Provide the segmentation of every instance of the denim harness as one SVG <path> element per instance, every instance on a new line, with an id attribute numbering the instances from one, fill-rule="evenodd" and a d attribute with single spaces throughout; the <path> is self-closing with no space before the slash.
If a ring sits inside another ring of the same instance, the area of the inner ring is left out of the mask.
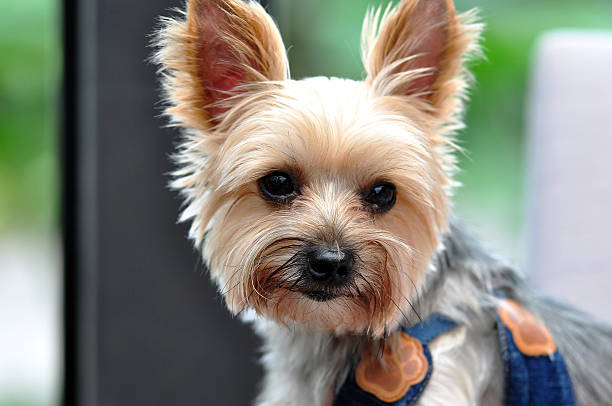
<path id="1" fill-rule="evenodd" d="M 562 357 L 556 348 L 546 354 L 532 355 L 539 352 L 545 339 L 532 328 L 528 330 L 529 336 L 527 342 L 522 335 L 521 326 L 505 313 L 500 310 L 497 320 L 497 325 L 504 367 L 505 387 L 505 406 L 575 406 L 574 398 L 570 380 Z M 412 406 L 418 402 L 430 381 L 434 366 L 428 344 L 435 338 L 457 326 L 455 322 L 438 314 L 433 314 L 425 320 L 403 331 L 407 335 L 417 340 L 422 348 L 422 357 L 427 363 L 418 378 L 423 378 L 418 382 L 414 383 L 398 398 L 382 400 L 380 393 L 359 383 L 359 366 L 350 373 L 335 399 L 334 406 L 374 406 L 381 405 Z M 530 313 L 513 302 L 502 298 L 502 302 L 510 302 L 532 321 L 537 321 Z M 535 343 L 535 347 L 529 347 L 529 343 Z M 555 342 L 549 337 L 553 346 Z M 544 333 L 549 334 L 545 328 Z"/>

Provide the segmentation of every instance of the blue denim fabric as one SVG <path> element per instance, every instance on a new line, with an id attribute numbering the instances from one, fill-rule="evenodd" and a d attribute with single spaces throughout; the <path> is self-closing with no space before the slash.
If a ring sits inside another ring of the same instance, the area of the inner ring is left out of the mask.
<path id="1" fill-rule="evenodd" d="M 575 406 L 572 386 L 562 356 L 558 351 L 551 356 L 527 356 L 520 352 L 514 341 L 511 331 L 503 325 L 502 321 L 498 318 L 498 328 L 504 364 L 505 378 L 505 405 L 510 406 Z"/>
<path id="2" fill-rule="evenodd" d="M 337 395 L 333 406 L 377 406 L 382 405 L 405 406 L 410 406 L 415 405 L 422 395 L 430 380 L 433 369 L 433 362 L 431 354 L 427 344 L 433 339 L 456 326 L 455 322 L 440 315 L 434 314 L 424 321 L 408 329 L 405 329 L 404 332 L 420 341 L 423 347 L 424 354 L 428 362 L 428 370 L 425 376 L 421 382 L 411 387 L 403 398 L 393 403 L 384 402 L 373 395 L 363 390 L 357 385 L 354 371 L 352 371 Z"/>
<path id="3" fill-rule="evenodd" d="M 557 350 L 552 356 L 528 356 L 523 354 L 518 350 L 511 333 L 498 317 L 497 323 L 504 365 L 504 372 L 506 385 L 505 392 L 505 406 L 575 406 L 571 382 L 562 357 Z M 413 406 L 419 400 L 428 384 L 433 370 L 433 363 L 428 344 L 431 340 L 455 327 L 456 323 L 442 316 L 435 314 L 424 321 L 404 331 L 409 335 L 418 339 L 422 344 L 425 356 L 429 364 L 426 376 L 420 383 L 413 385 L 402 399 L 392 403 L 387 403 L 364 391 L 356 383 L 354 371 L 352 371 L 337 396 L 333 406 L 378 406 L 382 405 L 405 406 Z"/>

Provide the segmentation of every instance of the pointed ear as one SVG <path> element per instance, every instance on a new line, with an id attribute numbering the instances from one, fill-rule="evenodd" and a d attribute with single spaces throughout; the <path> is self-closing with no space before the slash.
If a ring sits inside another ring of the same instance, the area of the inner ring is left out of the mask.
<path id="1" fill-rule="evenodd" d="M 468 53 L 478 49 L 477 44 L 482 25 L 468 23 L 475 18 L 472 12 L 457 17 L 451 0 L 403 0 L 396 8 L 386 10 L 381 17 L 380 10 L 367 14 L 362 33 L 363 60 L 368 76 L 367 82 L 375 88 L 378 94 L 390 94 L 416 97 L 432 106 L 436 115 L 444 115 L 441 110 L 450 107 L 445 105 L 466 87 L 465 77 L 462 73 L 462 63 Z"/>
<path id="2" fill-rule="evenodd" d="M 231 107 L 232 96 L 244 91 L 251 83 L 286 80 L 289 75 L 287 57 L 280 34 L 272 19 L 259 4 L 253 1 L 229 0 L 189 0 L 184 20 L 168 19 L 156 38 L 158 49 L 155 59 L 164 74 L 164 87 L 171 106 L 166 111 L 178 125 L 194 128 L 208 128 L 218 122 L 221 115 Z"/>

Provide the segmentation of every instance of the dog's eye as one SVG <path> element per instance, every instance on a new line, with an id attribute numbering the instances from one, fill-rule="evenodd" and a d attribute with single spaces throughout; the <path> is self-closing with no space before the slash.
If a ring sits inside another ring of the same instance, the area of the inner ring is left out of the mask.
<path id="1" fill-rule="evenodd" d="M 375 212 L 385 212 L 391 209 L 395 203 L 396 199 L 396 187 L 392 183 L 384 182 L 380 182 L 373 185 L 364 199 Z"/>
<path id="2" fill-rule="evenodd" d="M 273 201 L 278 202 L 286 200 L 296 193 L 296 189 L 290 177 L 287 173 L 276 171 L 278 172 L 273 172 L 263 177 L 259 181 L 259 188 L 264 197 Z"/>

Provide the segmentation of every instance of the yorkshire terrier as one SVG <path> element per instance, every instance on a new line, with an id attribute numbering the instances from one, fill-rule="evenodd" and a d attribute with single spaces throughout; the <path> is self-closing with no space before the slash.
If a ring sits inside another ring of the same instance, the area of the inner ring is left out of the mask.
<path id="1" fill-rule="evenodd" d="M 479 51 L 478 43 L 482 27 L 471 12 L 457 15 L 451 0 L 402 0 L 397 6 L 368 12 L 362 32 L 362 57 L 366 73 L 365 81 L 323 77 L 291 80 L 283 41 L 272 19 L 258 3 L 235 0 L 188 0 L 182 16 L 165 19 L 156 39 L 155 61 L 159 64 L 171 124 L 183 128 L 184 139 L 176 154 L 177 166 L 172 184 L 186 200 L 181 220 L 191 222 L 190 235 L 231 311 L 249 321 L 264 340 L 263 366 L 267 372 L 256 405 L 539 405 L 603 405 L 612 403 L 612 329 L 562 304 L 532 295 L 515 269 L 483 248 L 453 218 L 450 207 L 456 169 L 454 134 L 463 128 L 462 115 L 469 77 L 464 64 Z"/>

